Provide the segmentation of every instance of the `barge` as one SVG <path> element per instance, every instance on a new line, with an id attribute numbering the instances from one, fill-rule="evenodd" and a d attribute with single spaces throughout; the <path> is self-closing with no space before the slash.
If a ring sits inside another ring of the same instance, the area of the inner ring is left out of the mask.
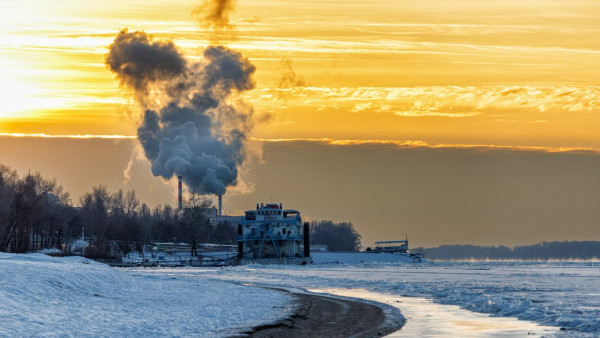
<path id="1" fill-rule="evenodd" d="M 309 240 L 310 235 L 308 222 L 303 223 L 299 211 L 292 209 L 284 209 L 282 204 L 261 204 L 256 205 L 256 210 L 247 210 L 238 227 L 238 253 L 237 260 L 238 264 L 292 264 L 303 265 L 312 263 Z"/>

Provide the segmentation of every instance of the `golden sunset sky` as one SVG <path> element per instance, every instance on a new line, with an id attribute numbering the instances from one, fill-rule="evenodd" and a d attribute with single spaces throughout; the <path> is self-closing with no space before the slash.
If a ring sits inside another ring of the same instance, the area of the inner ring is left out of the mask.
<path id="1" fill-rule="evenodd" d="M 221 42 L 243 53 L 257 66 L 256 78 L 257 88 L 246 95 L 258 113 L 271 113 L 274 119 L 256 129 L 256 138 L 303 138 L 413 140 L 431 143 L 600 148 L 600 38 L 600 3 L 594 0 L 581 1 L 262 1 L 238 1 L 230 19 L 233 26 L 231 38 Z M 211 35 L 191 14 L 198 1 L 45 1 L 3 1 L 0 22 L 0 71 L 3 86 L 0 111 L 0 132 L 8 133 L 134 135 L 137 124 L 126 97 L 104 64 L 107 47 L 120 29 L 142 30 L 161 39 L 172 39 L 188 58 L 199 58 Z"/>
<path id="2" fill-rule="evenodd" d="M 600 2 L 596 0 L 519 0 L 454 1 L 378 0 L 272 1 L 238 0 L 230 17 L 231 28 L 217 41 L 244 54 L 256 67 L 256 89 L 244 93 L 245 103 L 253 105 L 255 121 L 252 137 L 273 149 L 288 146 L 291 152 L 305 142 L 317 143 L 333 152 L 370 146 L 417 149 L 483 152 L 490 151 L 522 152 L 526 154 L 584 154 L 600 161 Z M 158 39 L 172 40 L 190 60 L 200 59 L 204 48 L 216 38 L 192 13 L 200 2 L 188 0 L 164 1 L 118 0 L 88 1 L 64 0 L 1 1 L 0 12 L 0 133 L 4 137 L 0 142 L 0 162 L 22 170 L 39 164 L 28 161 L 23 152 L 7 153 L 6 144 L 16 147 L 15 136 L 44 140 L 49 135 L 67 139 L 72 137 L 109 138 L 113 145 L 135 137 L 141 111 L 103 63 L 109 47 L 120 29 L 142 30 Z M 254 197 L 245 186 L 246 199 L 231 200 L 232 210 L 246 210 L 261 198 L 294 199 L 274 189 Z M 122 176 L 109 182 L 65 182 L 59 178 L 75 197 L 99 183 L 118 185 Z M 588 188 L 599 185 L 598 177 L 587 171 L 591 183 L 578 185 L 571 193 L 587 200 L 599 196 Z M 384 234 L 371 231 L 367 220 L 355 222 L 367 243 Z M 577 238 L 587 236 L 586 230 L 600 220 L 600 214 L 591 212 L 583 223 L 589 224 Z M 564 177 L 557 173 L 552 178 L 568 185 L 575 166 Z M 543 224 L 534 217 L 510 222 L 521 224 Z M 40 165 L 34 169 L 60 177 L 60 172 Z M 448 216 L 460 224 L 461 212 L 458 206 Z M 518 185 L 525 192 L 549 183 L 539 182 L 532 185 Z M 581 207 L 581 200 L 559 200 L 557 206 L 572 203 Z M 324 211 L 312 211 L 314 218 L 332 218 Z M 421 244 L 443 244 L 442 237 L 435 240 L 421 239 Z M 366 161 L 367 155 L 357 151 L 355 159 L 356 163 Z M 495 243 L 483 234 L 473 241 Z M 62 142 L 56 151 L 69 153 L 69 147 Z M 417 216 L 405 221 L 416 227 L 420 222 Z M 355 193 L 371 200 L 377 191 L 367 196 L 364 190 Z M 426 224 L 443 223 L 440 218 L 422 223 Z M 408 195 L 419 196 L 419 191 L 404 191 Z M 306 159 L 310 164 L 320 159 L 316 157 Z M 357 206 L 361 201 L 343 201 Z M 494 205 L 502 204 L 503 198 L 496 199 Z M 485 222 L 485 217 L 468 224 Z M 532 208 L 541 214 L 549 210 Z M 154 200 L 163 203 L 172 197 Z M 331 208 L 342 211 L 342 204 Z M 389 215 L 386 225 L 394 223 Z M 121 165 L 127 166 L 127 154 Z M 386 191 L 386 199 L 395 194 Z M 126 167 L 115 171 L 119 176 Z M 427 173 L 424 165 L 418 172 Z M 344 218 L 341 211 L 334 216 Z"/>

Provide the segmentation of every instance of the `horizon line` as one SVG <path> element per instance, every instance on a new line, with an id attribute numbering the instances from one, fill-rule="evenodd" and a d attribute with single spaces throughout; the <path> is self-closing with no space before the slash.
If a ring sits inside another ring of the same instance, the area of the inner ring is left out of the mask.
<path id="1" fill-rule="evenodd" d="M 600 148 L 588 147 L 554 146 L 503 145 L 485 144 L 461 144 L 435 143 L 418 140 L 369 139 L 349 139 L 319 138 L 269 138 L 249 137 L 248 140 L 264 143 L 280 143 L 303 142 L 322 143 L 335 146 L 374 145 L 392 145 L 404 148 L 454 149 L 506 150 L 521 151 L 530 151 L 550 153 L 591 153 L 600 154 Z M 29 138 L 43 138 L 88 139 L 126 139 L 130 140 L 137 139 L 137 136 L 130 135 L 106 134 L 57 134 L 35 133 L 0 133 L 0 137 Z"/>

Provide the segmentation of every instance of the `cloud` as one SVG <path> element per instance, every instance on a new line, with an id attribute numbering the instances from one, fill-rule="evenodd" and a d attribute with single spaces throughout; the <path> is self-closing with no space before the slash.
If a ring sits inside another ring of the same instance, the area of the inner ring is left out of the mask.
<path id="1" fill-rule="evenodd" d="M 24 138 L 54 138 L 61 139 L 59 138 L 76 139 L 130 139 L 135 139 L 137 136 L 119 135 L 106 135 L 84 134 L 56 134 L 54 135 L 42 133 L 0 133 L 0 136 L 4 136 Z"/>
<path id="2" fill-rule="evenodd" d="M 370 139 L 343 139 L 321 138 L 292 138 L 286 139 L 252 138 L 252 140 L 267 143 L 288 143 L 299 142 L 318 143 L 336 146 L 355 146 L 359 145 L 370 146 L 384 145 L 393 146 L 401 148 L 417 148 L 440 149 L 471 149 L 483 151 L 502 150 L 532 152 L 555 153 L 583 153 L 596 154 L 600 155 L 600 148 L 586 147 L 555 147 L 533 146 L 491 145 L 493 144 L 456 144 L 434 143 L 418 140 L 392 140 Z"/>
<path id="3" fill-rule="evenodd" d="M 587 113 L 600 113 L 600 86 L 456 86 L 380 87 L 322 87 L 306 86 L 289 89 L 274 88 L 258 91 L 254 99 L 256 103 L 272 101 L 272 96 L 260 96 L 275 91 L 277 95 L 287 96 L 291 102 L 300 102 L 305 106 L 313 105 L 315 109 L 335 106 L 353 113 L 380 112 L 388 112 L 400 117 L 428 117 L 432 116 L 451 117 L 469 117 L 489 114 L 511 115 L 518 114 L 527 119 L 528 112 L 537 114 L 533 121 L 541 120 L 538 113 L 551 112 L 561 114 L 574 112 Z"/>

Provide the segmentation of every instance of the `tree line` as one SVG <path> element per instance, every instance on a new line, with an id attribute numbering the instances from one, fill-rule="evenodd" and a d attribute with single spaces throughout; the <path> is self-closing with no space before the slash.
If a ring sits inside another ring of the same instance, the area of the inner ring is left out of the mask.
<path id="1" fill-rule="evenodd" d="M 316 221 L 311 224 L 311 243 L 316 244 L 326 244 L 329 251 L 358 251 L 361 247 L 361 236 L 354 228 L 353 224 L 349 222 L 336 223 L 327 219 L 326 221 Z"/>
<path id="2" fill-rule="evenodd" d="M 236 244 L 237 238 L 237 225 L 224 222 L 212 226 L 208 216 L 215 210 L 212 201 L 207 197 L 192 193 L 184 202 L 183 212 L 169 205 L 159 205 L 152 208 L 138 198 L 134 190 L 110 192 L 104 184 L 96 186 L 79 198 L 78 204 L 74 205 L 69 195 L 55 179 L 47 179 L 38 172 L 21 177 L 10 167 L 0 164 L 0 251 L 17 253 L 34 252 L 46 249 L 58 249 L 67 255 L 82 236 L 83 227 L 87 244 L 85 257 L 98 258 L 109 258 L 116 250 L 125 255 L 136 250 L 141 252 L 143 244 L 157 242 L 191 243 L 191 255 L 197 255 L 199 243 Z M 328 220 L 313 222 L 311 228 L 311 243 L 325 244 L 330 251 L 355 251 L 361 248 L 360 235 L 350 222 L 336 223 Z"/>
<path id="3" fill-rule="evenodd" d="M 209 215 L 213 208 L 212 202 L 208 197 L 192 194 L 185 202 L 184 213 L 168 205 L 161 205 L 151 208 L 136 196 L 135 190 L 110 192 L 103 184 L 95 187 L 80 198 L 77 206 L 73 205 L 69 195 L 56 180 L 44 178 L 40 173 L 30 173 L 20 178 L 16 171 L 0 163 L 0 251 L 20 253 L 38 251 L 44 249 L 58 249 L 66 253 L 70 252 L 71 245 L 81 237 L 83 226 L 89 246 L 86 250 L 86 257 L 111 257 L 111 248 L 116 247 L 124 254 L 141 249 L 142 243 L 157 242 L 186 242 L 192 245 L 192 254 L 197 254 L 198 243 L 207 242 L 226 244 L 234 244 L 237 237 L 237 226 L 226 222 L 212 226 L 209 221 Z"/>
<path id="4" fill-rule="evenodd" d="M 464 245 L 444 245 L 432 248 L 416 248 L 411 251 L 424 254 L 427 258 L 436 260 L 550 260 L 583 260 L 596 259 L 600 258 L 600 241 L 555 241 L 551 242 L 544 242 L 531 245 L 517 246 L 513 248 L 505 246 L 486 246 Z"/>

